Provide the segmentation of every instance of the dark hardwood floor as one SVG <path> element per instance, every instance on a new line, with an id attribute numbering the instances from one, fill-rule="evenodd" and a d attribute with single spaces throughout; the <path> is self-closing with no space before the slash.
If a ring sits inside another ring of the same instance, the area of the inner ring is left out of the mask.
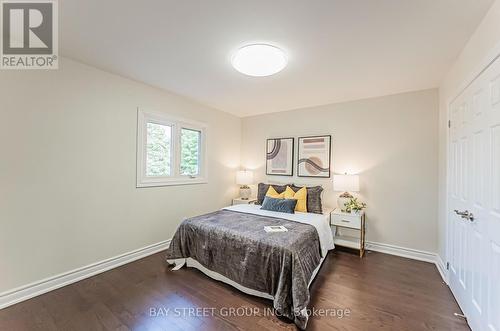
<path id="1" fill-rule="evenodd" d="M 246 295 L 227 285 L 210 279 L 197 270 L 183 268 L 174 272 L 166 266 L 162 252 L 7 308 L 0 311 L 0 330 L 193 330 L 296 330 L 295 325 L 268 314 L 272 305 L 271 301 Z M 347 252 L 330 252 L 311 288 L 312 301 L 310 306 L 316 310 L 316 314 L 331 314 L 349 311 L 343 318 L 322 316 L 310 317 L 307 330 L 469 330 L 466 323 L 452 314 L 460 310 L 447 286 L 443 283 L 434 265 L 379 253 L 368 253 L 363 260 Z M 242 316 L 248 312 L 256 312 L 254 316 Z"/>

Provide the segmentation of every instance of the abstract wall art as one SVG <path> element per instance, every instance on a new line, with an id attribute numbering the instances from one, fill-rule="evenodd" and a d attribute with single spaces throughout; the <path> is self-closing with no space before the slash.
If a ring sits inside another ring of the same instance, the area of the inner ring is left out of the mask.
<path id="1" fill-rule="evenodd" d="M 294 138 L 277 138 L 273 139 L 267 139 L 266 146 L 266 175 L 274 175 L 291 176 L 293 175 L 294 145 Z"/>
<path id="2" fill-rule="evenodd" d="M 331 161 L 331 136 L 329 135 L 322 136 L 300 137 L 298 139 L 298 168 L 297 172 L 299 177 L 310 177 L 329 178 L 331 171 L 330 167 Z"/>

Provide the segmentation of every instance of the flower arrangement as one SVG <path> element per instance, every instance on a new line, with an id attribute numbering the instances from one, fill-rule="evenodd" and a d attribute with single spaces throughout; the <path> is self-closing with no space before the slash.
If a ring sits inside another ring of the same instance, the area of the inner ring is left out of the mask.
<path id="1" fill-rule="evenodd" d="M 349 213 L 357 213 L 362 210 L 366 208 L 366 203 L 360 202 L 358 202 L 357 198 L 352 198 L 348 201 L 350 202 L 345 203 L 345 211 Z"/>

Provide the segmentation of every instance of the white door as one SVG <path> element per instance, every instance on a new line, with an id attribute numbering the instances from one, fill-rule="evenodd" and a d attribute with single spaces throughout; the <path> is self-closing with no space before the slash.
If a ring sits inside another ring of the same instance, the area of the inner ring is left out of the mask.
<path id="1" fill-rule="evenodd" d="M 450 286 L 465 315 L 472 330 L 500 331 L 500 59 L 496 59 L 450 106 L 449 162 L 448 205 L 448 254 Z"/>

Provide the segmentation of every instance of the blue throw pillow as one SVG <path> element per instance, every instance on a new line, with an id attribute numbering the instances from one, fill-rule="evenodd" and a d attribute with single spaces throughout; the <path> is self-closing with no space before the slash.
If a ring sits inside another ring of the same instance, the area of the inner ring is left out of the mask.
<path id="1" fill-rule="evenodd" d="M 291 199 L 273 198 L 266 196 L 263 201 L 261 209 L 264 210 L 280 212 L 293 214 L 297 203 L 297 199 Z"/>

